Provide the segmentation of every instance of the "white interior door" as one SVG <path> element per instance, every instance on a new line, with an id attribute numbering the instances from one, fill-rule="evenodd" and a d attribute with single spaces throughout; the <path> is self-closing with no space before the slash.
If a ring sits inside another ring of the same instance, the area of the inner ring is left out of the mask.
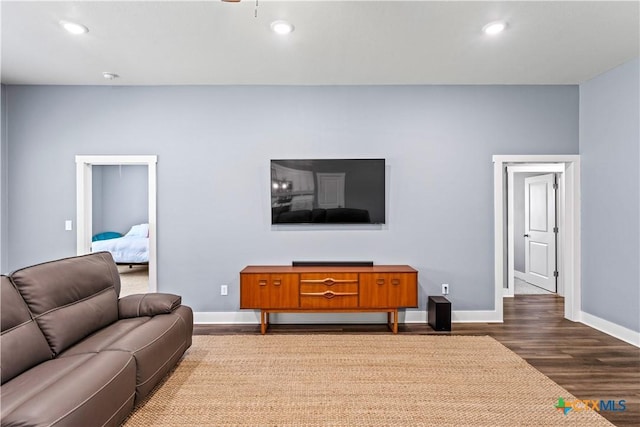
<path id="1" fill-rule="evenodd" d="M 555 185 L 555 174 L 546 174 L 532 177 L 525 178 L 525 275 L 528 282 L 552 292 L 556 292 L 556 210 Z"/>
<path id="2" fill-rule="evenodd" d="M 325 209 L 337 208 L 345 206 L 345 173 L 317 173 L 318 191 L 318 207 Z"/>

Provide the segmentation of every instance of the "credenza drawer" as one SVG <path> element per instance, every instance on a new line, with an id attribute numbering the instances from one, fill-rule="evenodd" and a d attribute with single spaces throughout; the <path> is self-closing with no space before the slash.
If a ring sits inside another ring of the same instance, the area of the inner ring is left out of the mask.
<path id="1" fill-rule="evenodd" d="M 300 283 L 300 295 L 303 296 L 306 294 L 315 294 L 328 292 L 332 292 L 340 294 L 345 293 L 358 294 L 358 283 L 340 283 L 330 286 L 320 283 Z"/>
<path id="2" fill-rule="evenodd" d="M 329 287 L 341 284 L 353 283 L 358 284 L 358 273 L 305 273 L 300 275 L 300 281 L 301 285 L 306 284 L 322 284 Z"/>
<path id="3" fill-rule="evenodd" d="M 300 308 L 307 309 L 322 309 L 354 308 L 358 307 L 358 273 L 306 273 L 300 275 Z"/>
<path id="4" fill-rule="evenodd" d="M 358 297 L 357 293 L 341 293 L 333 291 L 326 291 L 326 293 L 320 293 L 316 295 L 305 294 L 301 294 L 300 299 L 300 308 L 307 309 L 333 309 L 354 308 L 358 308 Z"/>

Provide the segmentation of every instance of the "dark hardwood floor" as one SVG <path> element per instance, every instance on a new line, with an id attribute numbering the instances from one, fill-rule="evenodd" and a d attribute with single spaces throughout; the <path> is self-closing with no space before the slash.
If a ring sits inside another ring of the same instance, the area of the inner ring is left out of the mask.
<path id="1" fill-rule="evenodd" d="M 579 399 L 626 401 L 626 411 L 601 411 L 601 415 L 617 426 L 640 426 L 640 349 L 582 324 L 563 319 L 564 299 L 553 295 L 519 295 L 512 299 L 504 299 L 504 324 L 472 323 L 453 323 L 451 335 L 489 335 L 525 359 L 529 363 Z M 268 333 L 360 333 L 385 334 L 390 333 L 385 325 L 270 325 Z M 196 325 L 193 333 L 197 335 L 232 334 L 260 334 L 260 325 Z M 399 327 L 400 333 L 421 334 L 450 334 L 433 331 L 427 324 L 404 324 Z M 526 396 L 513 396 L 515 401 Z"/>

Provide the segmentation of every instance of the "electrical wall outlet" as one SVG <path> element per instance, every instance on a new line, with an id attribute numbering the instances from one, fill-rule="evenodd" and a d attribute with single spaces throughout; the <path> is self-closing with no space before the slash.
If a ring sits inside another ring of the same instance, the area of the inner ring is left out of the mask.
<path id="1" fill-rule="evenodd" d="M 444 295 L 448 295 L 449 293 L 449 284 L 442 284 L 442 294 Z"/>
<path id="2" fill-rule="evenodd" d="M 65 220 L 65 230 L 68 231 L 72 231 L 73 229 L 73 224 L 72 220 Z"/>
<path id="3" fill-rule="evenodd" d="M 228 295 L 228 286 L 226 285 L 221 285 L 220 292 L 221 295 L 224 296 Z"/>

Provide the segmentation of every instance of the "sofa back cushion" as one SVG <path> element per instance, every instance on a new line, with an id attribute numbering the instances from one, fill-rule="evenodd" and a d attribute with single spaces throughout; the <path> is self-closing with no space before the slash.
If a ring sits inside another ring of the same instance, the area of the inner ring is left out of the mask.
<path id="1" fill-rule="evenodd" d="M 0 276 L 0 324 L 1 332 L 0 337 L 1 383 L 4 383 L 32 367 L 52 357 L 52 353 L 44 336 L 33 319 L 24 301 L 7 276 Z"/>
<path id="2" fill-rule="evenodd" d="M 118 320 L 118 297 L 120 290 L 120 277 L 110 252 L 101 252 L 93 254 L 63 259 L 40 264 L 15 271 L 11 276 L 13 281 L 47 340 L 55 356 L 92 333 Z"/>

